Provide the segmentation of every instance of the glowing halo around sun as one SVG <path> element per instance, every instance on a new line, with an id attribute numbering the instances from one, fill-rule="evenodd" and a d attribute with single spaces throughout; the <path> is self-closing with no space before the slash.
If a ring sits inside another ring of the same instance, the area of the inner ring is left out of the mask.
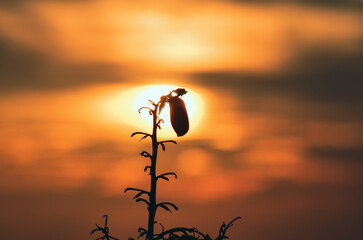
<path id="1" fill-rule="evenodd" d="M 204 104 L 200 94 L 187 86 L 179 86 L 168 84 L 152 84 L 128 89 L 122 92 L 117 98 L 113 98 L 107 105 L 107 113 L 112 115 L 113 121 L 117 121 L 132 126 L 133 131 L 143 131 L 150 132 L 152 125 L 152 118 L 147 110 L 143 109 L 139 115 L 138 110 L 142 107 L 148 107 L 153 108 L 152 104 L 148 101 L 150 100 L 156 103 L 159 101 L 161 96 L 169 94 L 173 90 L 180 88 L 184 88 L 189 92 L 181 97 L 185 103 L 189 119 L 190 125 L 189 132 L 184 136 L 188 137 L 194 134 L 198 128 L 204 113 Z M 165 123 L 161 125 L 161 129 L 159 132 L 161 137 L 170 138 L 176 137 L 176 134 L 173 130 L 170 121 L 170 111 L 169 106 L 167 103 L 159 116 Z"/>

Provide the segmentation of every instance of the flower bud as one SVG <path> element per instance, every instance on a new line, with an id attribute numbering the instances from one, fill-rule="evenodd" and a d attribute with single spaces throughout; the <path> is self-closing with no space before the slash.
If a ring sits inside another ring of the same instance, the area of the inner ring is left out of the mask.
<path id="1" fill-rule="evenodd" d="M 175 96 L 177 97 L 172 97 L 168 100 L 170 107 L 170 118 L 172 126 L 178 137 L 185 135 L 188 132 L 189 128 L 189 123 L 188 116 L 184 101 L 179 97 Z"/>

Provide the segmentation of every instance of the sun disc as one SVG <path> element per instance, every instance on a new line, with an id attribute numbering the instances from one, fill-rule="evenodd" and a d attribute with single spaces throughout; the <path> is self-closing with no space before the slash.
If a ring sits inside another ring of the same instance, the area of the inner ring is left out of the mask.
<path id="1" fill-rule="evenodd" d="M 152 107 L 148 100 L 150 100 L 156 103 L 159 101 L 161 96 L 168 94 L 179 87 L 174 85 L 148 85 L 143 88 L 134 101 L 134 107 L 135 111 L 145 106 Z M 201 101 L 196 100 L 197 95 L 194 91 L 190 89 L 185 89 L 189 92 L 181 97 L 185 103 L 190 123 L 192 129 L 197 125 L 201 117 L 202 109 L 202 105 Z M 166 104 L 161 113 L 159 117 L 164 120 L 164 124 L 162 125 L 162 129 L 167 129 L 167 132 L 172 132 L 170 120 L 170 111 L 169 104 Z M 147 110 L 141 110 L 141 117 L 147 121 L 148 125 L 152 122 L 152 118 Z M 198 115 L 196 113 L 198 107 Z"/>
<path id="2" fill-rule="evenodd" d="M 121 94 L 117 93 L 118 91 L 113 90 L 113 94 L 102 101 L 98 102 L 98 110 L 103 112 L 103 114 L 96 113 L 96 117 L 113 123 L 124 124 L 140 131 L 150 132 L 152 128 L 152 117 L 147 109 L 142 109 L 139 115 L 138 110 L 143 107 L 153 108 L 152 104 L 148 101 L 150 100 L 156 103 L 159 101 L 161 96 L 169 94 L 172 91 L 181 87 L 186 89 L 187 93 L 181 97 L 185 103 L 189 119 L 189 123 L 190 127 L 189 132 L 184 136 L 189 137 L 195 133 L 202 118 L 204 113 L 204 104 L 200 94 L 196 93 L 190 86 L 178 86 L 166 84 L 155 84 L 138 87 L 129 87 L 124 89 Z M 176 134 L 173 130 L 170 121 L 170 111 L 169 104 L 166 104 L 159 117 L 165 121 L 161 126 L 161 131 L 159 131 L 159 136 L 163 138 L 174 138 Z"/>

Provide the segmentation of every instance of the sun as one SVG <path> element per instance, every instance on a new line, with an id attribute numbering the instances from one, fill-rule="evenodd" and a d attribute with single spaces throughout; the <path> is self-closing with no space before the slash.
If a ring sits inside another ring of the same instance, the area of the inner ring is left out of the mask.
<path id="1" fill-rule="evenodd" d="M 184 136 L 188 138 L 196 133 L 203 117 L 204 113 L 204 104 L 201 96 L 194 87 L 186 86 L 180 86 L 169 84 L 151 84 L 137 87 L 129 87 L 126 89 L 120 90 L 118 95 L 114 96 L 108 98 L 107 102 L 103 102 L 102 105 L 104 114 L 103 117 L 106 118 L 115 123 L 119 123 L 128 126 L 132 126 L 132 129 L 148 132 L 151 130 L 152 124 L 152 118 L 147 110 L 142 110 L 139 115 L 138 110 L 142 107 L 154 108 L 149 101 L 150 100 L 156 103 L 159 101 L 161 96 L 169 94 L 172 91 L 178 88 L 185 88 L 188 92 L 181 97 L 185 103 L 189 119 L 190 127 L 189 132 Z M 176 137 L 176 133 L 174 132 L 170 122 L 170 111 L 169 106 L 167 103 L 159 116 L 164 121 L 159 132 L 159 136 L 163 138 L 172 138 Z"/>
<path id="2" fill-rule="evenodd" d="M 143 90 L 136 98 L 134 102 L 134 109 L 137 110 L 144 106 L 148 105 L 149 101 L 150 100 L 156 103 L 159 101 L 161 96 L 166 95 L 172 91 L 178 88 L 178 87 L 171 85 L 154 85 L 150 86 L 146 86 L 147 89 Z M 183 101 L 185 102 L 189 118 L 193 118 L 191 117 L 194 116 L 196 105 L 195 101 L 192 95 L 190 93 L 182 96 Z M 170 109 L 167 103 L 159 116 L 160 118 L 164 119 L 165 123 L 167 124 L 170 122 L 166 121 L 169 117 L 169 113 Z M 142 111 L 141 116 L 152 122 L 152 118 L 151 118 L 147 111 Z"/>
<path id="3" fill-rule="evenodd" d="M 151 106 L 148 100 L 150 100 L 156 103 L 159 101 L 161 96 L 169 94 L 172 91 L 181 87 L 174 85 L 148 85 L 143 87 L 144 88 L 140 92 L 136 97 L 134 101 L 134 110 L 137 111 L 142 107 L 147 106 Z M 185 89 L 189 92 L 181 97 L 185 103 L 189 119 L 191 125 L 191 129 L 195 127 L 199 122 L 202 112 L 202 105 L 201 100 L 197 99 L 199 98 L 197 93 L 190 89 Z M 164 122 L 162 128 L 166 129 L 166 132 L 172 132 L 170 120 L 170 109 L 167 103 L 164 108 L 161 112 L 159 116 Z M 152 121 L 152 119 L 147 111 L 141 111 L 140 116 L 148 122 L 148 126 Z"/>

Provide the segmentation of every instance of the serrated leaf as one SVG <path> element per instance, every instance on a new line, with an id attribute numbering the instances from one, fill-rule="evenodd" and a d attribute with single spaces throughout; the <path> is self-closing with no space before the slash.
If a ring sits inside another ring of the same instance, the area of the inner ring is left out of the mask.
<path id="1" fill-rule="evenodd" d="M 158 112 L 159 116 L 162 110 L 165 106 L 167 100 L 167 96 L 162 96 L 160 99 L 159 110 L 158 108 L 159 112 L 159 114 Z"/>

